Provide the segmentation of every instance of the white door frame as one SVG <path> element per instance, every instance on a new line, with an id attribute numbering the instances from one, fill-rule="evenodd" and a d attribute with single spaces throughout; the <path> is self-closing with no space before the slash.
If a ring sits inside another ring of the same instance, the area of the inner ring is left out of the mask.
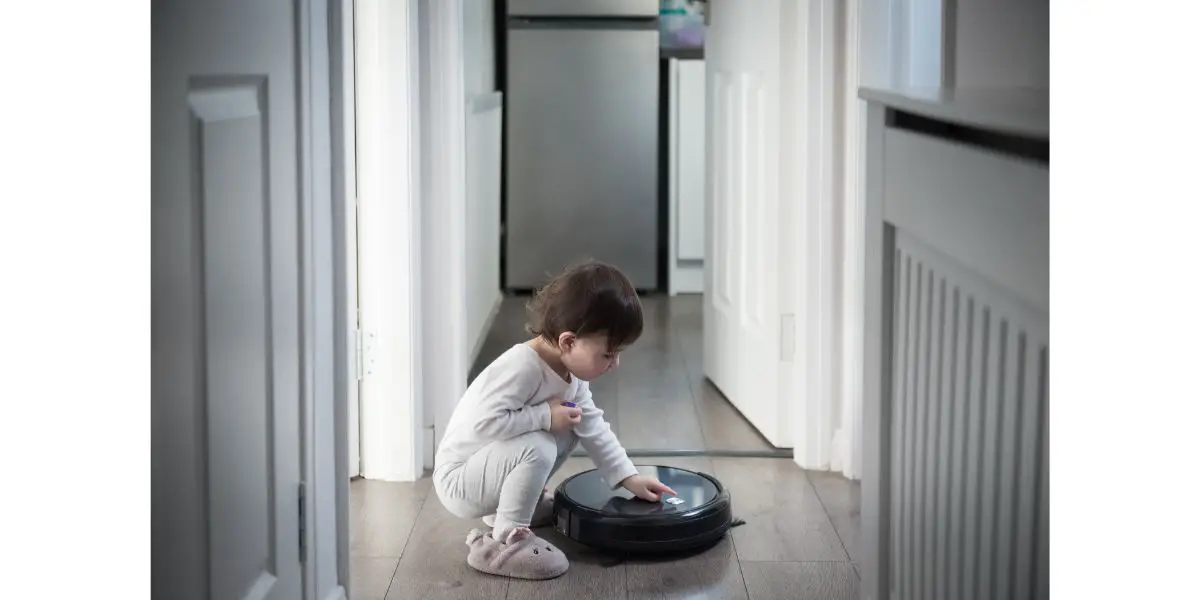
<path id="1" fill-rule="evenodd" d="M 358 0 L 355 13 L 359 219 L 359 287 L 364 349 L 364 377 L 360 384 L 362 469 L 364 478 L 394 481 L 414 481 L 422 475 L 423 458 L 417 441 L 422 439 L 422 322 L 421 265 L 422 247 L 418 35 L 418 0 Z"/>
<path id="2" fill-rule="evenodd" d="M 466 389 L 472 343 L 467 332 L 466 245 L 466 109 L 463 0 L 421 0 L 421 20 L 426 24 L 428 57 L 420 57 L 426 70 L 420 83 L 426 87 L 428 101 L 420 110 L 429 135 L 423 137 L 422 155 L 428 158 L 423 174 L 428 176 L 422 197 L 422 247 L 423 267 L 417 288 L 422 291 L 421 323 L 431 325 L 423 331 L 420 360 L 424 384 L 424 435 L 418 438 L 423 468 L 432 469 L 435 448 L 446 428 L 455 405 Z"/>
<path id="3" fill-rule="evenodd" d="M 885 87 L 896 85 L 951 85 L 953 80 L 953 22 L 957 0 L 847 0 L 843 27 L 843 84 L 840 96 L 843 129 L 841 134 L 842 248 L 844 271 L 841 281 L 842 330 L 841 335 L 841 431 L 836 434 L 833 468 L 855 480 L 872 475 L 863 472 L 863 367 L 865 356 L 865 325 L 862 319 L 865 309 L 865 195 L 866 104 L 857 97 L 860 86 Z M 928 41 L 930 35 L 941 42 L 913 46 L 918 36 Z"/>
<path id="4" fill-rule="evenodd" d="M 336 581 L 341 583 L 320 600 L 343 600 L 350 595 L 350 520 L 349 479 L 360 474 L 360 456 L 358 318 L 358 213 L 355 114 L 355 0 L 331 0 L 329 19 L 331 154 L 332 158 L 332 199 L 333 283 L 336 294 L 333 305 L 334 327 L 334 406 L 332 423 L 335 435 L 335 446 L 333 450 L 336 515 L 334 521 L 335 535 L 331 536 L 319 525 L 313 528 L 318 537 L 314 544 L 319 556 L 327 555 L 331 545 L 336 556 Z"/>
<path id="5" fill-rule="evenodd" d="M 862 479 L 863 414 L 865 331 L 862 316 L 865 310 L 865 250 L 864 173 L 866 105 L 858 97 L 858 89 L 864 81 L 891 81 L 899 71 L 892 67 L 894 28 L 892 24 L 893 7 L 899 0 L 848 0 L 845 6 L 842 47 L 843 83 L 839 99 L 842 113 L 841 151 L 842 231 L 843 275 L 841 282 L 842 329 L 841 334 L 841 431 L 837 433 L 836 458 L 831 467 L 852 479 Z"/>
<path id="6" fill-rule="evenodd" d="M 305 555 L 304 584 L 306 600 L 344 600 L 349 579 L 348 564 L 348 478 L 345 457 L 347 439 L 345 390 L 338 383 L 351 374 L 349 361 L 339 357 L 344 349 L 345 324 L 336 318 L 340 304 L 344 307 L 345 289 L 336 283 L 346 277 L 345 244 L 336 243 L 344 223 L 338 221 L 337 209 L 344 200 L 344 190 L 334 188 L 334 171 L 341 171 L 345 148 L 335 149 L 334 134 L 341 122 L 333 116 L 333 96 L 341 91 L 346 80 L 333 77 L 342 64 L 340 32 L 331 29 L 331 19 L 337 20 L 342 0 L 306 0 L 300 3 L 300 35 L 307 59 L 302 61 L 299 76 L 301 91 L 302 202 L 301 207 L 302 361 L 304 365 L 303 454 L 304 492 L 301 517 L 304 525 Z"/>
<path id="7" fill-rule="evenodd" d="M 861 479 L 863 431 L 863 378 L 864 326 L 862 321 L 865 278 L 865 232 L 860 224 L 865 222 L 862 200 L 865 108 L 856 97 L 863 58 L 860 51 L 863 2 L 876 0 L 849 0 L 845 3 L 841 29 L 842 77 L 839 98 L 842 128 L 840 141 L 842 218 L 840 223 L 842 256 L 840 357 L 842 367 L 840 371 L 841 427 L 835 432 L 832 470 L 839 471 L 851 479 Z M 886 48 L 889 43 L 885 38 L 879 45 Z"/>
<path id="8" fill-rule="evenodd" d="M 785 333 L 797 351 L 786 378 L 781 379 L 782 392 L 798 399 L 790 413 L 794 460 L 802 468 L 825 470 L 833 463 L 835 427 L 842 398 L 837 395 L 838 373 L 842 365 L 837 350 L 839 344 L 841 291 L 836 284 L 843 264 L 835 230 L 840 222 L 836 180 L 836 62 L 840 0 L 808 0 L 783 3 L 781 17 L 782 37 L 781 55 L 782 159 L 792 164 L 781 165 L 781 200 L 787 208 L 782 212 L 792 234 L 782 239 L 783 267 L 791 277 L 792 288 L 783 292 L 790 300 L 784 312 L 796 316 L 784 323 L 795 330 Z"/>
<path id="9" fill-rule="evenodd" d="M 797 35 L 783 37 L 795 41 L 784 48 L 784 62 L 794 67 L 784 74 L 800 78 L 785 86 L 795 99 L 782 105 L 801 108 L 797 120 L 783 124 L 800 163 L 794 173 L 801 181 L 783 179 L 801 209 L 794 217 L 797 245 L 790 249 L 802 271 L 793 290 L 798 355 L 790 375 L 801 409 L 792 414 L 795 460 L 802 468 L 835 470 L 852 479 L 862 479 L 864 322 L 865 249 L 864 174 L 866 106 L 857 96 L 860 85 L 939 86 L 952 81 L 952 47 L 947 41 L 954 14 L 955 0 L 812 0 L 785 6 L 784 24 L 794 23 Z M 841 54 L 840 69 L 833 57 Z"/>
<path id="10" fill-rule="evenodd" d="M 861 85 L 888 85 L 899 76 L 894 49 L 899 32 L 893 14 L 899 14 L 899 0 L 848 0 L 845 23 L 843 108 L 843 166 L 842 170 L 843 214 L 842 230 L 845 274 L 842 280 L 843 305 L 842 359 L 843 423 L 850 423 L 850 430 L 843 434 L 845 460 L 844 471 L 849 478 L 864 479 L 872 474 L 862 472 L 864 435 L 863 418 L 865 339 L 865 292 L 866 270 L 865 192 L 866 106 L 857 96 Z"/>
<path id="11" fill-rule="evenodd" d="M 335 310 L 337 320 L 338 362 L 345 369 L 338 381 L 339 403 L 347 412 L 345 427 L 349 438 L 346 445 L 347 456 L 338 458 L 347 464 L 349 478 L 361 475 L 360 414 L 359 377 L 361 377 L 358 277 L 358 194 L 357 187 L 355 93 L 355 37 L 354 28 L 355 0 L 335 0 L 330 29 L 333 36 L 330 45 L 333 61 L 331 75 L 333 82 L 332 105 L 334 165 L 333 169 L 336 263 L 342 266 L 335 283 L 343 293 Z"/>

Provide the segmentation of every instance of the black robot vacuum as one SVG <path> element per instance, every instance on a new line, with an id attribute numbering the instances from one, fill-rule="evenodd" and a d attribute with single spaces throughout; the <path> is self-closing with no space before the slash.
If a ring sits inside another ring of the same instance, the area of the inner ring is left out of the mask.
<path id="1" fill-rule="evenodd" d="M 554 526 L 558 532 L 579 543 L 602 551 L 631 554 L 672 554 L 701 549 L 716 543 L 729 529 L 733 521 L 730 495 L 720 482 L 710 475 L 673 467 L 638 465 L 638 470 L 643 475 L 655 477 L 675 491 L 677 496 L 663 495 L 657 503 L 637 498 L 623 488 L 610 489 L 595 468 L 573 476 L 560 484 L 555 491 Z"/>

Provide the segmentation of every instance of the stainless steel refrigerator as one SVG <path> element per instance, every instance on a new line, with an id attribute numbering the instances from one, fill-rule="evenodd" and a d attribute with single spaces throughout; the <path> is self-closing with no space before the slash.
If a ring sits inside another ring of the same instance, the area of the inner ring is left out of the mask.
<path id="1" fill-rule="evenodd" d="M 507 0 L 506 163 L 506 287 L 531 290 L 570 263 L 588 257 L 611 263 L 622 269 L 640 289 L 654 289 L 658 282 L 658 228 L 659 0 Z"/>

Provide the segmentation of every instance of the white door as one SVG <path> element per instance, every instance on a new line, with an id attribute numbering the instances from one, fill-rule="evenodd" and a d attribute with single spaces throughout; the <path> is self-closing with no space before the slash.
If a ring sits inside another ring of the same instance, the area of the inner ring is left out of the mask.
<path id="1" fill-rule="evenodd" d="M 152 210 L 153 598 L 296 600 L 303 597 L 298 498 L 301 480 L 301 414 L 300 247 L 299 230 L 300 180 L 308 175 L 299 168 L 298 6 L 290 0 L 163 0 L 152 3 Z"/>
<path id="2" fill-rule="evenodd" d="M 788 447 L 778 384 L 781 349 L 781 316 L 779 312 L 779 153 L 778 82 L 780 0 L 749 3 L 736 0 L 715 0 L 710 3 L 710 27 L 706 38 L 708 159 L 709 183 L 707 189 L 705 273 L 705 371 L 707 376 L 757 429 L 775 446 Z"/>

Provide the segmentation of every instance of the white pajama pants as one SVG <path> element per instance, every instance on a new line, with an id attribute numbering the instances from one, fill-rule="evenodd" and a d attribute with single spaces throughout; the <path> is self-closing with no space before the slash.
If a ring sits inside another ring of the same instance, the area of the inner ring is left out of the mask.
<path id="1" fill-rule="evenodd" d="M 514 527 L 528 527 L 547 481 L 562 465 L 578 443 L 578 438 L 572 431 L 556 435 L 546 431 L 537 431 L 520 435 L 506 440 L 491 442 L 463 463 L 440 466 L 433 474 L 434 488 L 443 505 L 452 513 L 463 518 L 476 518 L 495 514 L 494 535 L 501 536 Z"/>

